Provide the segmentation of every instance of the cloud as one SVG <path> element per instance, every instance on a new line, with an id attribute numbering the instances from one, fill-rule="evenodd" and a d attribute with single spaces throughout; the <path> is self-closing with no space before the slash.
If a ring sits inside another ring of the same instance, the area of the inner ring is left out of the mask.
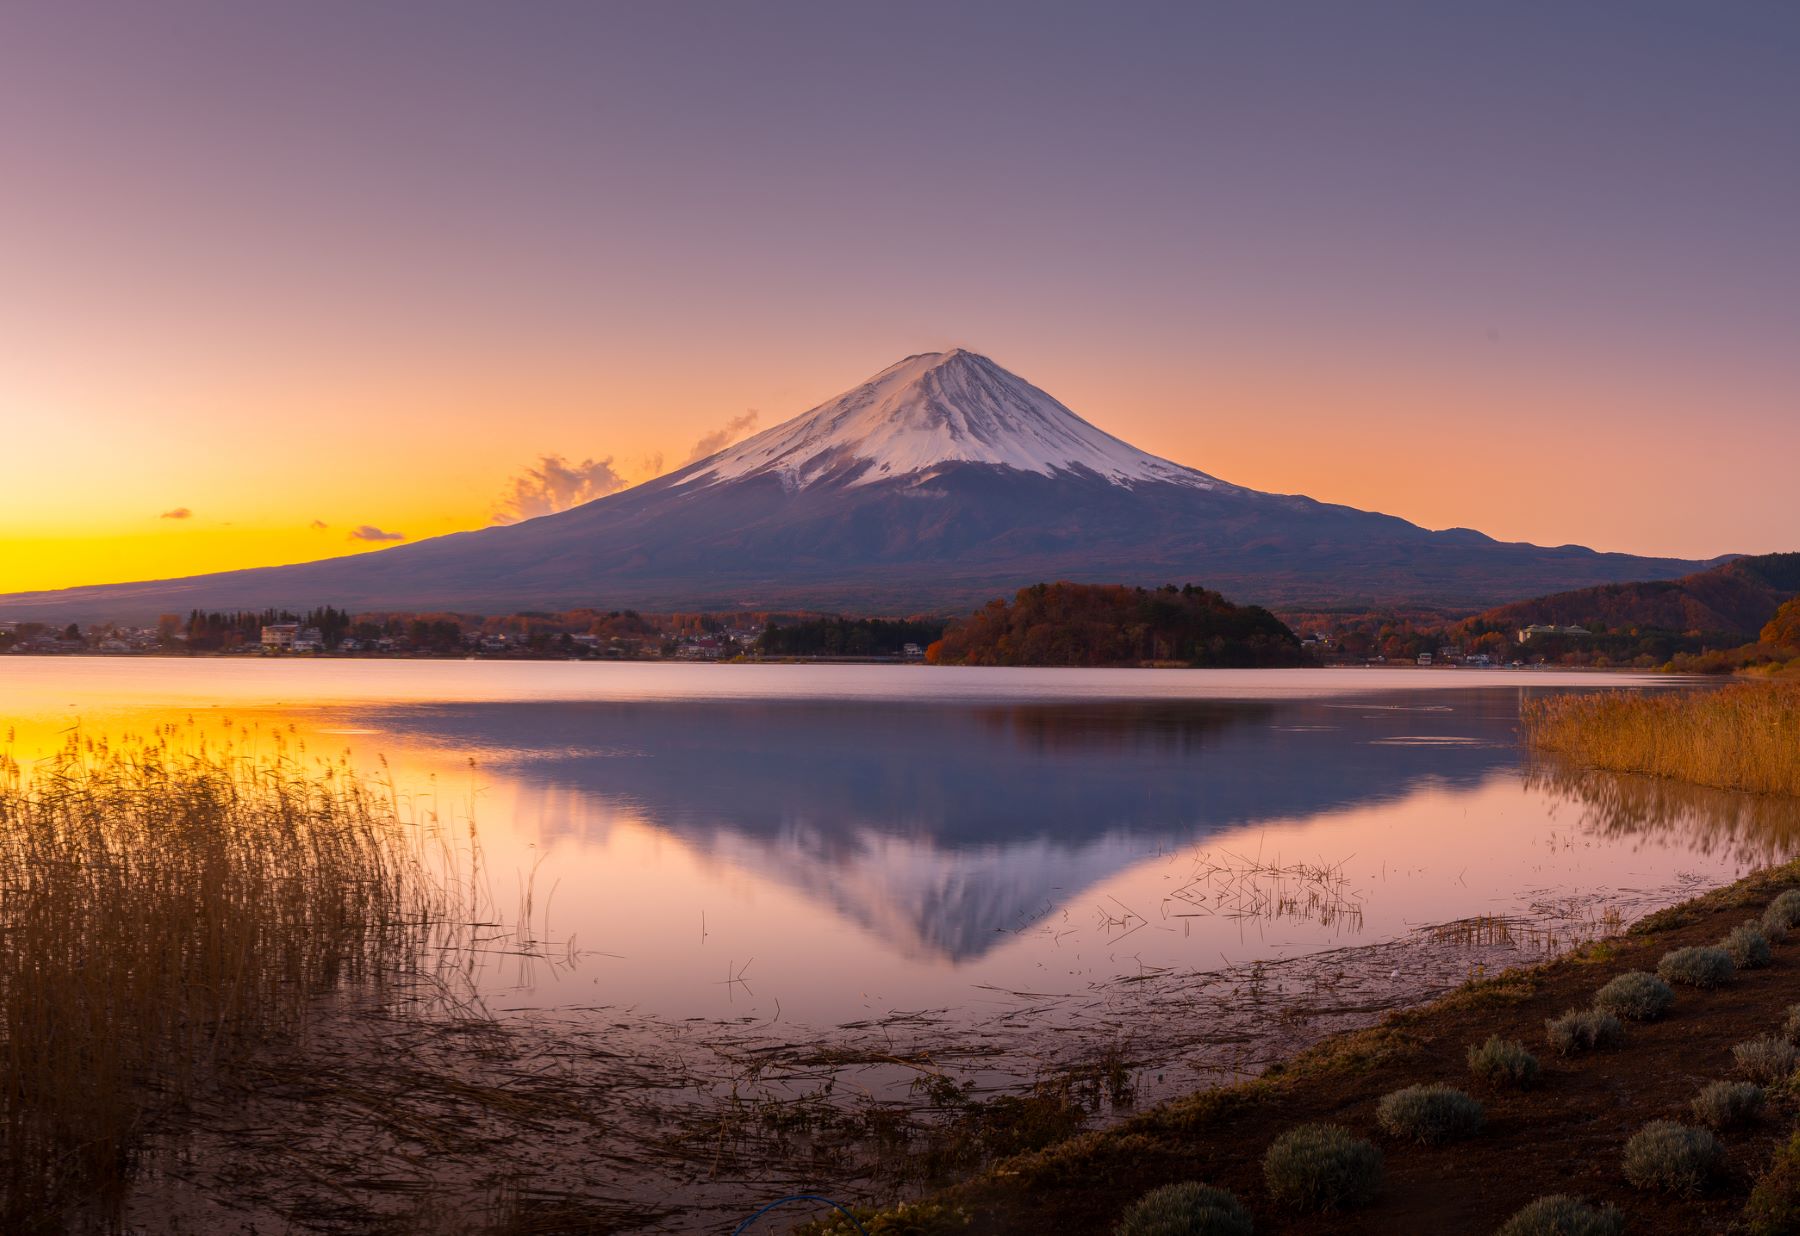
<path id="1" fill-rule="evenodd" d="M 313 519 L 308 527 L 314 530 L 324 530 L 328 529 L 330 525 L 323 521 L 318 519 Z"/>
<path id="2" fill-rule="evenodd" d="M 720 429 L 705 434 L 694 444 L 683 464 L 692 463 L 720 451 L 756 425 L 760 413 L 755 409 L 750 409 L 741 415 L 732 418 Z"/>
<path id="3" fill-rule="evenodd" d="M 617 469 L 612 456 L 600 460 L 586 459 L 577 465 L 556 454 L 541 456 L 537 467 L 529 467 L 513 478 L 495 506 L 493 519 L 496 523 L 508 524 L 568 509 L 626 488 L 632 483 Z M 655 459 L 656 471 L 660 471 L 660 456 Z"/>
<path id="4" fill-rule="evenodd" d="M 191 518 L 192 512 L 188 507 L 176 507 L 162 513 L 158 518 L 177 520 L 185 520 Z"/>
<path id="5" fill-rule="evenodd" d="M 357 527 L 349 535 L 349 539 L 370 542 L 386 542 L 406 540 L 405 533 L 386 531 L 372 525 L 365 524 Z"/>

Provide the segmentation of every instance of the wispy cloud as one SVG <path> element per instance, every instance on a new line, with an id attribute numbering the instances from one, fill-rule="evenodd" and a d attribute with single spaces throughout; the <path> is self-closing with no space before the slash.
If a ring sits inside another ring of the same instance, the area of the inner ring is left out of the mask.
<path id="1" fill-rule="evenodd" d="M 174 520 L 185 520 L 192 517 L 192 511 L 186 507 L 176 507 L 161 513 L 160 518 Z"/>
<path id="2" fill-rule="evenodd" d="M 611 455 L 602 460 L 586 459 L 577 465 L 559 455 L 540 456 L 538 467 L 529 467 L 513 478 L 495 506 L 493 519 L 496 523 L 508 524 L 568 509 L 621 490 L 632 484 L 618 469 Z M 660 471 L 661 458 L 654 459 L 654 471 Z"/>
<path id="3" fill-rule="evenodd" d="M 744 413 L 729 420 L 724 426 L 701 437 L 692 447 L 683 464 L 692 463 L 722 450 L 755 426 L 761 414 L 755 409 L 749 409 Z"/>
<path id="4" fill-rule="evenodd" d="M 385 542 L 400 541 L 406 539 L 405 533 L 387 531 L 375 526 L 366 524 L 357 527 L 349 535 L 349 539 L 368 542 Z"/>
<path id="5" fill-rule="evenodd" d="M 318 519 L 314 519 L 310 523 L 309 527 L 314 530 L 325 530 L 331 526 L 323 521 Z"/>

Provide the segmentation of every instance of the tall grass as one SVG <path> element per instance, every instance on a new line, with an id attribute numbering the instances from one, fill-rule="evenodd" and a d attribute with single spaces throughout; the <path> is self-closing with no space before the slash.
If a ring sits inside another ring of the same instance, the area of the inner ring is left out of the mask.
<path id="1" fill-rule="evenodd" d="M 1800 796 L 1800 683 L 1737 683 L 1717 690 L 1643 693 L 1618 691 L 1527 699 L 1520 714 L 1530 743 L 1590 767 L 1669 777 L 1729 789 Z"/>
<path id="2" fill-rule="evenodd" d="M 392 803 L 341 768 L 303 765 L 285 753 L 262 759 L 204 745 L 193 732 L 170 727 L 143 739 L 111 744 L 75 736 L 58 755 L 28 768 L 0 753 L 0 1230 L 58 1230 L 69 1206 L 116 1208 L 146 1134 L 206 1080 L 272 1044 L 300 1041 L 326 994 L 351 990 L 382 1003 L 408 999 L 415 980 L 431 978 L 433 932 L 466 916 L 455 884 L 434 877 L 421 829 L 401 822 Z"/>

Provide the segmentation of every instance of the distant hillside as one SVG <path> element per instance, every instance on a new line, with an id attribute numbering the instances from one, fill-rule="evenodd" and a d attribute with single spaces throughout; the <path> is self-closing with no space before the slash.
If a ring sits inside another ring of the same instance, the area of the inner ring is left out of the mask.
<path id="1" fill-rule="evenodd" d="M 1482 612 L 1465 625 L 1487 629 L 1508 629 L 1540 624 L 1701 633 L 1741 642 L 1753 641 L 1785 601 L 1800 593 L 1800 553 L 1780 553 L 1741 558 L 1673 580 L 1599 585 L 1508 604 Z"/>
<path id="2" fill-rule="evenodd" d="M 1304 665 L 1309 662 L 1293 632 L 1262 607 L 1235 605 L 1216 592 L 1192 586 L 1156 588 L 1060 583 L 1022 588 L 1011 603 L 998 599 L 952 627 L 927 653 L 934 663 L 991 666 L 1103 667 L 1169 662 L 1200 667 L 1259 667 Z"/>

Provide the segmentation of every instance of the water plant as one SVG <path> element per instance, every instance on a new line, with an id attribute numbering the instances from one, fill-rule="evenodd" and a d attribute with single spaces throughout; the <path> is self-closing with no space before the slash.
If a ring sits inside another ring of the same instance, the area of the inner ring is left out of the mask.
<path id="1" fill-rule="evenodd" d="M 1483 1044 L 1470 1046 L 1466 1057 L 1470 1069 L 1476 1078 L 1491 1086 L 1507 1086 L 1523 1089 L 1529 1088 L 1540 1075 L 1539 1061 L 1521 1042 L 1492 1035 Z"/>
<path id="2" fill-rule="evenodd" d="M 1653 1021 L 1663 1016 L 1674 1001 L 1674 992 L 1666 982 L 1647 972 L 1631 971 L 1617 976 L 1601 988 L 1594 999 L 1594 1007 L 1623 1019 L 1637 1021 Z"/>
<path id="3" fill-rule="evenodd" d="M 1800 1057 L 1800 1049 L 1785 1037 L 1763 1036 L 1734 1045 L 1732 1050 L 1733 1058 L 1738 1071 L 1752 1080 L 1766 1084 L 1780 1080 L 1793 1072 Z"/>
<path id="4" fill-rule="evenodd" d="M 1666 981 L 1709 990 L 1722 985 L 1734 977 L 1735 967 L 1731 955 L 1725 948 L 1716 946 L 1690 946 L 1666 952 L 1658 962 L 1657 975 Z"/>
<path id="5" fill-rule="evenodd" d="M 1628 1141 L 1623 1156 L 1623 1170 L 1628 1181 L 1637 1188 L 1693 1197 L 1702 1191 L 1718 1168 L 1722 1159 L 1722 1148 L 1709 1130 L 1668 1121 L 1655 1121 L 1646 1125 Z"/>
<path id="6" fill-rule="evenodd" d="M 1377 1123 L 1384 1132 L 1428 1145 L 1435 1145 L 1471 1136 L 1479 1131 L 1484 1121 L 1484 1110 L 1481 1103 L 1462 1091 L 1444 1085 L 1414 1085 L 1390 1092 L 1382 1097 L 1377 1106 Z"/>
<path id="7" fill-rule="evenodd" d="M 1624 1229 L 1623 1218 L 1615 1207 L 1598 1208 L 1569 1195 L 1556 1194 L 1539 1198 L 1523 1207 L 1498 1229 L 1496 1236 L 1620 1236 Z"/>
<path id="8" fill-rule="evenodd" d="M 1274 1140 L 1263 1159 L 1263 1176 L 1272 1198 L 1280 1205 L 1299 1211 L 1322 1212 L 1353 1208 L 1368 1203 L 1379 1190 L 1383 1174 L 1383 1156 L 1377 1147 L 1336 1124 L 1306 1124 L 1291 1130 Z"/>
<path id="9" fill-rule="evenodd" d="M 1115 1236 L 1252 1236 L 1253 1226 L 1250 1214 L 1232 1193 L 1197 1182 L 1187 1181 L 1151 1189 L 1128 1208 L 1115 1229 Z"/>
<path id="10" fill-rule="evenodd" d="M 1736 969 L 1751 969 L 1765 967 L 1772 963 L 1773 955 L 1769 939 L 1755 922 L 1745 922 L 1734 929 L 1721 944 L 1729 954 Z"/>
<path id="11" fill-rule="evenodd" d="M 1765 1105 L 1766 1097 L 1763 1087 L 1752 1082 L 1715 1081 L 1702 1089 L 1691 1104 L 1695 1116 L 1701 1123 L 1716 1129 L 1752 1121 L 1760 1115 Z"/>
<path id="12" fill-rule="evenodd" d="M 1550 1046 L 1560 1054 L 1564 1055 L 1616 1045 L 1623 1039 L 1623 1025 L 1615 1015 L 1598 1009 L 1571 1010 L 1545 1021 L 1546 1033 Z"/>

